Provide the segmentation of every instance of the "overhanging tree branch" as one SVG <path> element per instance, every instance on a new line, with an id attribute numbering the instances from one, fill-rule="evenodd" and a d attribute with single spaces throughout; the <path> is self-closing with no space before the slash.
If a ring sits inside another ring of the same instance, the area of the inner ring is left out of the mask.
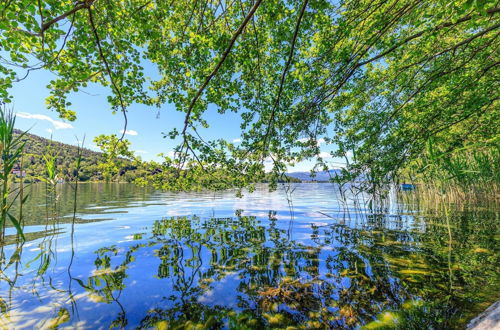
<path id="1" fill-rule="evenodd" d="M 438 25 L 430 29 L 424 30 L 414 34 L 404 39 L 396 44 L 385 51 L 371 58 L 364 61 L 358 63 L 357 66 L 360 67 L 377 60 L 387 55 L 395 50 L 401 46 L 411 41 L 412 40 L 420 37 L 426 33 L 440 30 L 444 28 L 449 27 L 471 20 L 474 16 L 471 14 L 465 16 L 454 22 L 446 22 Z M 492 8 L 486 11 L 489 15 L 493 15 L 500 12 L 500 7 L 495 7 L 497 8 Z"/>
<path id="2" fill-rule="evenodd" d="M 128 121 L 125 104 L 123 98 L 122 94 L 115 81 L 110 67 L 108 62 L 104 54 L 101 44 L 100 38 L 97 32 L 96 26 L 95 25 L 91 8 L 90 9 L 90 5 L 87 9 L 89 15 L 89 19 L 92 29 L 94 35 L 96 40 L 96 44 L 98 48 L 99 54 L 104 64 L 109 77 L 111 83 L 118 97 L 123 115 L 124 119 L 124 126 L 122 135 L 119 140 L 123 140 L 127 129 Z"/>
<path id="3" fill-rule="evenodd" d="M 92 7 L 90 6 L 97 0 L 86 0 L 83 2 L 78 3 L 75 7 L 74 7 L 70 10 L 57 17 L 45 22 L 42 24 L 40 34 L 41 34 L 49 28 L 54 24 L 61 20 L 62 20 L 71 15 L 82 9 L 88 8 Z"/>
<path id="4" fill-rule="evenodd" d="M 278 90 L 278 92 L 271 114 L 264 139 L 264 144 L 262 145 L 266 148 L 267 141 L 273 124 L 276 111 L 279 106 L 284 85 L 289 68 L 293 59 L 297 37 L 299 32 L 301 22 L 303 17 L 309 0 L 304 0 L 297 20 L 291 44 L 289 55 L 281 76 L 280 84 Z"/>
<path id="5" fill-rule="evenodd" d="M 226 59 L 230 53 L 237 39 L 242 32 L 253 15 L 262 2 L 262 0 L 257 0 L 239 27 L 234 33 L 228 45 L 222 55 L 217 64 L 210 74 L 206 77 L 204 82 L 199 88 L 197 92 L 191 101 L 185 117 L 184 126 L 182 133 L 184 136 L 189 124 L 190 116 L 195 105 L 197 101 L 211 80 L 217 73 Z"/>

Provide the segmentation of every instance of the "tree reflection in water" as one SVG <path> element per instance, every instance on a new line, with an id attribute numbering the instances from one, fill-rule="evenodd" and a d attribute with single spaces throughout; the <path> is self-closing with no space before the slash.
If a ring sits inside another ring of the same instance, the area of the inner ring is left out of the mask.
<path id="1" fill-rule="evenodd" d="M 498 297 L 499 277 L 498 229 L 494 211 L 474 210 L 422 216 L 423 212 L 395 215 L 365 213 L 358 210 L 330 215 L 320 212 L 320 221 L 310 214 L 307 202 L 318 206 L 318 201 L 313 199 L 298 203 L 293 221 L 281 218 L 285 212 L 269 212 L 268 216 L 244 216 L 242 210 L 230 217 L 173 217 L 155 221 L 141 212 L 152 207 L 152 214 L 160 214 L 151 204 L 164 205 L 161 194 L 152 196 L 123 187 L 82 185 L 82 198 L 69 210 L 66 202 L 59 201 L 60 208 L 49 209 L 45 220 L 36 222 L 37 209 L 26 210 L 33 222 L 26 233 L 26 242 L 22 243 L 13 235 L 8 235 L 0 245 L 0 328 L 65 327 L 161 328 L 315 328 L 398 327 L 403 329 L 438 328 L 460 328 L 465 321 Z M 192 197 L 174 195 L 170 199 L 181 206 L 190 205 Z M 308 185 L 300 194 L 311 194 Z M 72 197 L 61 190 L 61 199 Z M 89 217 L 100 222 L 89 223 Z M 120 221 L 101 221 L 108 218 Z"/>
<path id="2" fill-rule="evenodd" d="M 267 220 L 261 221 L 251 215 L 222 218 L 175 217 L 154 222 L 148 233 L 142 232 L 133 236 L 133 243 L 100 248 L 96 253 L 93 272 L 86 280 L 73 278 L 87 293 L 97 312 L 100 304 L 115 304 L 119 311 L 108 323 L 113 327 L 138 326 L 142 328 L 199 327 L 211 328 L 234 327 L 252 328 L 297 326 L 311 328 L 349 328 L 364 324 L 370 327 L 393 324 L 397 319 L 401 327 L 412 325 L 457 328 L 462 317 L 468 316 L 469 308 L 478 298 L 478 292 L 487 292 L 499 286 L 496 280 L 498 257 L 494 254 L 495 233 L 488 224 L 475 217 L 475 226 L 469 223 L 470 215 L 454 218 L 452 230 L 445 219 L 437 218 L 415 223 L 413 228 L 403 228 L 403 219 L 379 215 L 367 216 L 363 224 L 352 227 L 347 224 L 311 224 L 299 231 L 280 228 L 272 211 Z M 131 301 L 148 304 L 145 313 L 138 315 Z M 155 294 L 141 294 L 141 288 L 153 287 Z M 154 276 L 148 276 L 151 267 L 155 267 Z M 133 315 L 134 322 L 129 323 L 128 316 Z M 306 233 L 299 240 L 292 237 Z M 454 236 L 448 236 L 448 228 Z M 126 283 L 135 283 L 129 288 Z"/>

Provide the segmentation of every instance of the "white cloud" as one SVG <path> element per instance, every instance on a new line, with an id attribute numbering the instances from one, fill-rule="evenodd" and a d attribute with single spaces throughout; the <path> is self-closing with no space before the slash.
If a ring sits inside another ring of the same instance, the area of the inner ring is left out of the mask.
<path id="1" fill-rule="evenodd" d="M 241 139 L 240 138 L 236 138 L 231 141 L 234 143 L 241 143 Z"/>
<path id="2" fill-rule="evenodd" d="M 332 158 L 331 154 L 328 152 L 320 152 L 318 156 L 324 159 L 331 158 Z"/>
<path id="3" fill-rule="evenodd" d="M 297 140 L 298 142 L 305 143 L 311 140 L 310 138 L 302 138 Z M 320 146 L 320 145 L 325 143 L 326 141 L 325 142 L 324 138 L 321 138 L 317 140 L 317 145 Z"/>
<path id="4" fill-rule="evenodd" d="M 56 120 L 53 119 L 48 116 L 41 114 L 34 114 L 23 112 L 19 112 L 15 114 L 18 117 L 28 119 L 34 119 L 48 121 L 53 124 L 53 125 L 56 130 L 61 129 L 66 129 L 75 128 L 70 124 L 62 121 Z"/>
<path id="5" fill-rule="evenodd" d="M 268 158 L 267 156 L 264 160 L 264 163 L 273 164 L 274 162 L 272 158 L 268 156 Z"/>
<path id="6" fill-rule="evenodd" d="M 263 162 L 265 172 L 270 172 L 273 168 L 274 163 L 271 157 L 269 157 L 269 156 L 265 158 Z"/>
<path id="7" fill-rule="evenodd" d="M 125 133 L 126 135 L 137 136 L 138 134 L 138 132 L 134 130 L 126 130 Z M 123 129 L 119 132 L 123 134 L 124 130 Z"/>
<path id="8" fill-rule="evenodd" d="M 49 134 L 53 134 L 54 130 L 50 128 L 47 128 L 46 130 Z"/>

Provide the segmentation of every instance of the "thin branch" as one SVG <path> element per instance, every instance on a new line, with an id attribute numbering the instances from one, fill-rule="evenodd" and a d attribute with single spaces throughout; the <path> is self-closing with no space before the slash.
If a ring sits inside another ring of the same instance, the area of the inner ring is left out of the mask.
<path id="1" fill-rule="evenodd" d="M 500 23 L 485 29 L 458 43 L 450 47 L 430 56 L 418 62 L 419 64 L 423 61 L 427 61 L 431 60 L 451 51 L 455 52 L 458 48 L 464 45 L 468 44 L 475 39 L 484 35 L 490 32 L 499 28 L 500 28 Z M 500 33 L 497 33 L 497 37 L 498 35 Z"/>
<path id="2" fill-rule="evenodd" d="M 236 41 L 239 36 L 243 31 L 249 21 L 252 17 L 259 6 L 262 2 L 262 0 L 257 0 L 256 2 L 247 15 L 242 23 L 233 35 L 228 45 L 217 64 L 211 73 L 206 77 L 204 82 L 199 88 L 196 94 L 191 101 L 185 117 L 184 126 L 182 133 L 184 136 L 189 124 L 189 119 L 192 111 L 197 101 L 211 80 L 217 73 L 226 59 L 230 53 Z"/>
<path id="3" fill-rule="evenodd" d="M 418 38 L 427 32 L 431 32 L 440 30 L 444 28 L 456 25 L 460 23 L 468 21 L 472 19 L 474 15 L 469 14 L 454 22 L 446 22 L 429 29 L 421 31 L 410 36 L 401 41 L 385 51 L 371 58 L 364 61 L 358 63 L 358 67 L 363 66 L 369 63 L 377 60 L 383 57 L 392 52 L 401 46 L 409 42 L 414 39 Z M 486 11 L 489 15 L 493 15 L 500 12 L 500 7 L 495 7 L 497 8 L 492 8 Z"/>
<path id="4" fill-rule="evenodd" d="M 111 69 L 102 49 L 101 44 L 100 38 L 97 32 L 96 26 L 95 25 L 91 8 L 90 9 L 90 5 L 87 9 L 89 16 L 89 20 L 93 31 L 100 56 L 105 65 L 105 67 L 112 85 L 114 88 L 119 100 L 124 119 L 124 126 L 122 135 L 119 140 L 122 141 L 125 135 L 128 123 L 128 117 L 127 119 L 126 109 L 121 92 L 116 83 L 113 76 Z"/>
<path id="5" fill-rule="evenodd" d="M 282 73 L 279 87 L 278 92 L 271 114 L 264 139 L 264 143 L 263 145 L 265 149 L 266 145 L 274 119 L 276 111 L 279 106 L 284 85 L 288 71 L 294 56 L 296 41 L 299 33 L 300 25 L 306 9 L 309 0 L 304 0 L 297 20 L 292 40 L 289 54 L 288 59 L 286 63 Z"/>
<path id="6" fill-rule="evenodd" d="M 26 74 L 21 78 L 16 79 L 16 83 L 17 82 L 21 81 L 27 78 L 31 71 L 35 71 L 49 66 L 57 60 L 62 52 L 67 42 L 67 40 L 71 32 L 74 25 L 75 18 L 74 14 L 73 17 L 71 21 L 71 24 L 63 40 L 63 42 L 58 52 L 57 52 L 56 56 L 49 61 L 45 63 L 42 63 L 40 66 L 36 67 L 29 68 L 26 72 Z"/>

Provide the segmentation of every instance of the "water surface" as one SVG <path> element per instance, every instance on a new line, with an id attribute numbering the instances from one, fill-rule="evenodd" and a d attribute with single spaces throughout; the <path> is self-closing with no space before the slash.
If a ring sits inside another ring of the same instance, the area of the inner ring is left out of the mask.
<path id="1" fill-rule="evenodd" d="M 462 328 L 469 319 L 499 297 L 498 210 L 477 208 L 432 212 L 398 202 L 394 197 L 384 212 L 372 212 L 351 201 L 345 204 L 338 200 L 335 186 L 328 184 L 296 184 L 286 193 L 284 186 L 272 193 L 263 185 L 253 193 L 237 199 L 234 192 L 167 193 L 125 184 L 81 184 L 79 188 L 76 213 L 73 212 L 73 191 L 69 185 L 58 186 L 57 196 L 48 199 L 43 185 L 34 186 L 26 213 L 26 243 L 18 242 L 13 228 L 8 228 L 0 265 L 0 328 L 149 328 L 284 328 L 288 327 L 348 329 L 398 324 L 402 328 Z"/>

